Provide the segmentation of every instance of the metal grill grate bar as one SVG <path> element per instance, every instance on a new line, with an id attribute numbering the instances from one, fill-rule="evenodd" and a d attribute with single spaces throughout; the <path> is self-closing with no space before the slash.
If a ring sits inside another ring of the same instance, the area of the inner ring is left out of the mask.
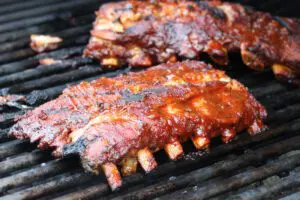
<path id="1" fill-rule="evenodd" d="M 40 184 L 39 186 L 35 187 L 29 188 L 25 190 L 11 194 L 2 197 L 3 200 L 18 199 L 35 199 L 44 195 L 45 194 L 53 193 L 64 189 L 77 186 L 79 184 L 81 184 L 91 180 L 91 177 L 85 174 L 79 173 L 71 175 L 64 175 L 64 177 L 63 178 L 51 181 L 44 184 Z"/>
<path id="2" fill-rule="evenodd" d="M 29 17 L 38 16 L 42 16 L 49 13 L 54 12 L 59 12 L 67 10 L 68 11 L 72 9 L 72 11 L 76 11 L 75 9 L 77 6 L 77 9 L 82 7 L 83 6 L 85 7 L 84 11 L 82 8 L 82 12 L 84 12 L 94 10 L 98 8 L 97 4 L 96 6 L 97 0 L 87 0 L 83 1 L 79 0 L 73 0 L 71 1 L 64 1 L 61 3 L 54 3 L 53 5 L 49 5 L 42 7 L 35 8 L 34 6 L 33 8 L 26 10 L 17 12 L 6 14 L 0 16 L 0 23 L 7 22 L 10 24 L 9 22 L 15 20 L 25 18 L 27 18 L 34 19 Z M 100 2 L 100 0 L 97 1 Z"/>
<path id="3" fill-rule="evenodd" d="M 0 149 L 0 160 L 10 156 L 14 155 L 27 151 L 31 150 L 35 148 L 32 144 L 31 146 L 28 141 L 24 140 L 16 140 L 7 142 L 1 144 Z"/>
<path id="4" fill-rule="evenodd" d="M 212 199 L 213 200 L 236 199 L 234 200 L 253 200 L 266 199 L 270 199 L 275 196 L 274 195 L 278 194 L 282 191 L 291 188 L 300 186 L 300 174 L 298 169 L 291 171 L 289 176 L 280 179 L 275 182 L 273 182 L 272 186 L 268 185 L 269 186 L 263 185 L 254 189 L 251 189 L 240 193 L 235 195 L 231 195 L 224 198 L 224 196 L 217 197 Z M 268 182 L 268 179 L 264 180 Z M 298 199 L 296 197 L 294 200 Z"/>
<path id="5" fill-rule="evenodd" d="M 300 164 L 300 154 L 292 156 L 286 158 L 277 160 L 272 163 L 267 164 L 261 167 L 255 169 L 251 169 L 243 173 L 233 176 L 229 178 L 224 181 L 220 181 L 215 183 L 213 182 L 204 186 L 198 186 L 196 190 L 195 188 L 190 188 L 178 191 L 170 195 L 165 196 L 160 198 L 163 199 L 203 199 L 208 198 L 227 191 L 232 190 L 251 183 L 257 180 L 260 180 L 267 177 L 283 171 L 290 170 L 294 168 Z M 187 190 L 187 193 L 183 192 Z"/>
<path id="6" fill-rule="evenodd" d="M 23 154 L 17 156 L 13 158 L 0 162 L 0 166 L 2 166 L 0 169 L 0 176 L 3 176 L 3 174 L 6 174 L 10 172 L 16 171 L 16 170 L 32 166 L 47 160 L 47 157 L 43 151 L 37 150 L 38 151 L 31 152 L 27 152 Z"/>
<path id="7" fill-rule="evenodd" d="M 27 80 L 31 80 L 37 78 L 66 71 L 66 70 L 75 69 L 86 64 L 92 63 L 93 62 L 89 59 L 85 59 L 79 58 L 81 59 L 70 59 L 65 61 L 61 61 L 60 63 L 48 65 L 40 65 L 37 67 L 33 69 L 29 69 L 18 73 L 16 73 L 9 75 L 0 77 L 0 87 L 19 83 Z"/>
<path id="8" fill-rule="evenodd" d="M 2 191 L 2 193 L 12 188 L 27 184 L 37 180 L 41 177 L 45 178 L 48 177 L 53 176 L 66 171 L 68 170 L 76 164 L 73 160 L 69 159 L 65 159 L 63 160 L 56 160 L 52 161 L 33 167 L 30 169 L 24 171 L 1 179 L 0 186 L 0 194 Z"/>
<path id="9" fill-rule="evenodd" d="M 0 13 L 5 14 L 9 12 L 16 12 L 20 10 L 31 9 L 29 8 L 35 7 L 44 6 L 55 3 L 61 2 L 64 0 L 42 0 L 44 1 L 36 0 L 31 0 L 33 1 L 25 2 L 18 2 L 17 4 L 7 5 L 1 6 L 0 11 Z"/>

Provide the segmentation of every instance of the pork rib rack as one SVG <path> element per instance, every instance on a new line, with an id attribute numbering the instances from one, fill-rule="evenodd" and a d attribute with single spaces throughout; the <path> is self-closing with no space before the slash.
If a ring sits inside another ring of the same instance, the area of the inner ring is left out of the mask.
<path id="1" fill-rule="evenodd" d="M 278 17 L 274 17 L 268 13 L 259 12 L 238 4 L 215 1 L 151 1 L 138 1 L 134 0 L 105 4 L 96 12 L 97 16 L 89 43 L 85 50 L 84 54 L 100 61 L 102 65 L 110 67 L 117 67 L 123 64 L 128 64 L 132 66 L 151 66 L 156 63 L 174 62 L 179 58 L 200 59 L 200 53 L 207 53 L 217 64 L 228 65 L 228 52 L 241 52 L 242 58 L 246 65 L 256 70 L 262 70 L 271 65 L 277 78 L 300 85 L 300 21 L 295 19 Z"/>
<path id="2" fill-rule="evenodd" d="M 251 134 L 256 134 L 264 128 L 263 120 L 266 116 L 266 111 L 254 98 L 242 84 L 228 77 L 223 71 L 217 70 L 202 62 L 194 61 L 185 61 L 160 65 L 141 72 L 131 73 L 114 78 L 101 78 L 89 83 L 85 82 L 67 89 L 58 98 L 39 107 L 19 118 L 17 123 L 10 129 L 10 134 L 18 138 L 30 138 L 32 142 L 38 141 L 40 148 L 54 148 L 54 155 L 58 157 L 73 154 L 79 154 L 83 165 L 87 170 L 97 173 L 102 169 L 106 175 L 111 188 L 115 189 L 121 185 L 121 178 L 116 165 L 120 165 L 122 173 L 126 175 L 134 173 L 139 162 L 145 171 L 149 172 L 157 166 L 155 159 L 152 153 L 161 149 L 165 150 L 170 159 L 177 159 L 183 152 L 181 144 L 190 138 L 198 150 L 208 147 L 211 138 L 221 135 L 224 142 L 228 142 L 239 132 L 246 130 Z"/>

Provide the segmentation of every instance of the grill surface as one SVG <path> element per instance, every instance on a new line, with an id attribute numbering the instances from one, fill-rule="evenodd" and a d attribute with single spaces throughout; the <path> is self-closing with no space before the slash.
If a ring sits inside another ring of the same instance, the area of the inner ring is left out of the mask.
<path id="1" fill-rule="evenodd" d="M 22 109 L 14 107 L 0 107 L 0 199 L 93 199 L 97 198 L 134 199 L 147 199 L 156 197 L 160 199 L 240 199 L 244 200 L 257 199 L 283 198 L 284 200 L 299 199 L 300 195 L 300 128 L 300 89 L 280 84 L 275 80 L 270 72 L 259 73 L 246 69 L 241 62 L 239 55 L 233 55 L 231 66 L 226 69 L 230 75 L 248 86 L 257 99 L 265 105 L 269 113 L 267 121 L 270 129 L 252 138 L 246 134 L 240 134 L 233 142 L 223 145 L 219 139 L 214 140 L 211 149 L 204 152 L 197 152 L 189 141 L 184 146 L 186 155 L 176 162 L 170 162 L 162 151 L 155 154 L 160 165 L 156 170 L 146 175 L 140 171 L 134 175 L 124 178 L 124 185 L 120 191 L 111 193 L 103 175 L 95 176 L 82 172 L 78 158 L 72 157 L 56 160 L 50 156 L 50 152 L 37 150 L 35 144 L 31 144 L 26 140 L 22 141 L 6 137 L 8 129 L 13 123 L 13 117 L 24 113 Z M 37 106 L 44 102 L 57 97 L 68 84 L 75 84 L 83 80 L 92 80 L 102 76 L 114 76 L 132 69 L 126 68 L 113 71 L 104 70 L 91 60 L 81 58 L 81 53 L 89 37 L 89 30 L 94 17 L 93 13 L 103 1 L 97 0 L 22 0 L 1 0 L 0 5 L 0 89 L 2 95 L 13 93 L 25 95 L 27 106 Z M 36 56 L 28 46 L 29 36 L 32 32 L 38 34 L 42 33 L 55 35 L 65 38 L 62 47 L 58 50 Z M 277 14 L 289 16 L 297 16 L 297 6 L 300 2 L 290 1 L 268 0 L 263 2 L 246 0 L 243 2 Z M 37 58 L 50 58 L 61 59 L 61 63 L 50 65 L 38 65 Z"/>

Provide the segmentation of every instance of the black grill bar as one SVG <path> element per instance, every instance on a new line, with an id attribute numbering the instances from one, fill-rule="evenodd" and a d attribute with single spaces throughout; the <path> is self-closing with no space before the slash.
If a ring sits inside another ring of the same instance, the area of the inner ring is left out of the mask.
<path id="1" fill-rule="evenodd" d="M 28 47 L 29 42 L 29 38 L 25 38 L 25 39 L 15 41 L 8 43 L 1 44 L 0 49 L 0 53 L 9 52 L 11 50 L 17 49 L 25 47 Z"/>
<path id="2" fill-rule="evenodd" d="M 0 16 L 0 23 L 12 21 L 17 19 L 28 18 L 32 19 L 35 16 L 44 15 L 52 12 L 70 11 L 68 10 L 76 11 L 75 7 L 79 8 L 83 7 L 86 9 L 81 9 L 83 13 L 84 12 L 94 10 L 97 8 L 97 0 L 87 0 L 83 1 L 79 0 L 73 0 L 71 1 L 65 1 L 61 3 L 55 3 L 55 1 L 53 5 L 44 6 L 44 7 L 34 8 L 23 11 L 6 14 Z M 98 0 L 99 3 L 100 0 Z"/>
<path id="3" fill-rule="evenodd" d="M 229 178 L 224 181 L 217 181 L 207 185 L 203 186 L 197 186 L 197 189 L 193 188 L 187 188 L 174 193 L 170 195 L 166 195 L 165 197 L 161 197 L 161 199 L 203 199 L 211 197 L 224 192 L 238 188 L 242 186 L 247 185 L 255 181 L 260 180 L 280 172 L 290 170 L 294 168 L 300 164 L 300 154 L 292 156 L 286 158 L 277 160 L 271 163 L 269 163 L 261 167 L 255 169 L 251 169 L 243 173 L 233 176 Z"/>
<path id="4" fill-rule="evenodd" d="M 61 179 L 57 179 L 52 181 L 41 184 L 35 187 L 29 188 L 25 190 L 17 192 L 1 197 L 3 200 L 18 199 L 35 199 L 44 195 L 45 194 L 47 194 L 55 192 L 72 187 L 76 187 L 78 184 L 82 184 L 86 182 L 91 180 L 91 176 L 86 175 L 88 174 L 77 173 L 76 174 L 70 175 L 66 174 L 65 176 L 63 173 L 63 177 Z"/>
<path id="5" fill-rule="evenodd" d="M 12 52 L 4 53 L 1 55 L 0 56 L 0 64 L 7 62 L 18 60 L 19 60 L 26 57 L 30 57 L 34 55 L 35 54 L 33 50 L 29 48 L 25 48 L 27 49 L 23 49 Z"/>
<path id="6" fill-rule="evenodd" d="M 269 199 L 276 194 L 277 194 L 284 190 L 291 188 L 300 186 L 300 175 L 299 170 L 294 170 L 289 173 L 290 175 L 286 177 L 284 177 L 272 184 L 267 186 L 263 185 L 254 189 L 249 190 L 235 195 L 231 195 L 228 199 L 243 200 L 252 200 L 265 199 Z M 226 199 L 223 197 L 215 197 L 217 198 L 213 198 L 213 200 L 221 200 Z M 295 196 L 294 200 L 295 200 L 300 196 Z"/>
<path id="7" fill-rule="evenodd" d="M 42 58 L 50 58 L 59 59 L 59 60 L 68 58 L 73 56 L 78 55 L 82 52 L 83 48 L 84 47 L 74 47 L 70 48 L 66 48 L 58 51 L 57 52 L 56 54 L 47 53 L 49 54 L 43 54 L 39 57 L 35 57 L 32 59 L 24 60 L 16 62 L 3 65 L 0 66 L 0 75 L 4 75 L 14 73 L 21 72 L 27 70 L 27 69 L 36 67 L 38 64 L 38 60 Z M 6 76 L 2 76 L 1 79 L 5 79 Z"/>
<path id="8" fill-rule="evenodd" d="M 300 104 L 295 104 L 297 105 L 292 105 L 282 109 L 276 111 L 274 115 L 270 115 L 266 121 L 266 122 L 271 124 L 272 123 L 277 124 L 275 123 L 280 123 L 289 121 L 294 119 L 299 118 L 300 114 Z"/>
<path id="9" fill-rule="evenodd" d="M 123 196 L 118 197 L 115 199 L 148 199 L 153 198 L 160 195 L 168 193 L 175 190 L 195 184 L 225 173 L 242 168 L 250 164 L 260 162 L 268 157 L 280 154 L 299 148 L 297 144 L 290 145 L 292 141 L 296 141 L 300 142 L 300 136 L 278 143 L 269 146 L 264 148 L 253 151 L 249 151 L 242 156 L 233 156 L 229 159 L 224 161 L 219 162 L 213 165 L 193 171 L 187 174 L 176 177 L 176 179 L 167 180 L 163 180 L 159 183 L 148 187 L 145 187 L 135 192 L 130 193 Z M 83 192 L 81 191 L 74 194 L 67 195 L 61 199 L 78 199 L 86 197 L 85 191 Z M 94 185 L 96 192 L 98 192 Z M 90 188 L 85 190 L 90 190 Z"/>
<path id="10" fill-rule="evenodd" d="M 88 42 L 89 36 L 90 35 L 85 34 L 83 35 L 81 35 L 76 38 L 72 38 L 64 41 L 61 46 L 63 48 L 75 45 L 75 46 L 85 44 Z"/>
<path id="11" fill-rule="evenodd" d="M 43 90 L 35 90 L 29 93 L 26 97 L 26 103 L 30 105 L 38 105 L 42 103 L 50 100 L 55 98 L 62 93 L 62 92 L 67 86 L 65 83 L 64 85 L 60 85 L 55 87 L 48 88 Z M 70 84 L 71 83 L 67 84 L 70 85 Z"/>
<path id="12" fill-rule="evenodd" d="M 67 58 L 75 55 L 79 55 L 83 52 L 84 48 L 84 46 L 77 46 L 79 47 L 74 47 L 61 49 L 56 51 L 49 52 L 40 54 L 34 57 L 34 59 L 40 59 L 47 58 L 60 59 Z"/>
<path id="13" fill-rule="evenodd" d="M 0 5 L 8 5 L 13 4 L 17 2 L 19 3 L 19 0 L 2 0 L 0 3 Z M 29 0 L 24 0 L 24 2 L 27 1 Z"/>
<path id="14" fill-rule="evenodd" d="M 6 142 L 1 144 L 0 149 L 0 160 L 10 156 L 25 152 L 25 151 L 29 151 L 34 149 L 35 147 L 32 145 L 26 140 L 14 140 L 12 141 Z"/>
<path id="15" fill-rule="evenodd" d="M 267 85 L 273 82 L 274 82 L 274 78 L 273 74 L 268 71 L 266 71 L 262 73 L 260 73 L 253 71 L 251 73 L 248 71 L 250 69 L 246 69 L 248 70 L 246 71 L 243 72 L 247 74 L 243 76 L 237 76 L 239 77 L 232 76 L 235 78 L 236 78 L 242 82 L 242 83 L 247 84 L 247 86 L 251 88 L 259 87 L 263 86 L 261 84 L 263 84 Z M 260 84 L 261 85 L 258 85 L 258 81 Z M 231 75 L 231 73 L 228 74 Z"/>
<path id="16" fill-rule="evenodd" d="M 1 65 L 0 68 L 0 76 L 7 74 L 15 73 L 20 71 L 25 70 L 32 67 L 37 66 L 38 62 L 37 60 L 24 60 L 20 61 L 7 64 Z"/>
<path id="17" fill-rule="evenodd" d="M 37 151 L 31 152 L 27 152 L 25 153 L 4 161 L 0 162 L 0 166 L 2 166 L 0 169 L 0 176 L 3 176 L 3 174 L 6 174 L 10 172 L 16 171 L 16 170 L 24 168 L 35 165 L 44 161 L 47 160 L 46 152 L 38 150 Z"/>
<path id="18" fill-rule="evenodd" d="M 45 163 L 31 168 L 21 172 L 1 179 L 0 186 L 0 193 L 2 193 L 12 188 L 27 184 L 39 179 L 40 177 L 44 177 L 44 178 L 48 177 L 53 176 L 66 171 L 72 167 L 73 169 L 75 162 L 74 164 L 74 160 L 69 159 L 66 159 L 62 160 L 56 160 Z"/>
<path id="19" fill-rule="evenodd" d="M 67 72 L 56 75 L 54 75 L 39 79 L 30 81 L 20 84 L 15 85 L 11 87 L 2 89 L 2 94 L 15 93 L 22 93 L 27 92 L 38 89 L 41 89 L 73 81 L 91 76 L 98 74 L 99 74 L 104 71 L 98 66 L 86 66 L 86 65 L 76 70 L 71 70 Z"/>
<path id="20" fill-rule="evenodd" d="M 0 13 L 4 14 L 5 13 L 11 12 L 15 12 L 19 10 L 23 10 L 29 8 L 35 7 L 48 5 L 52 3 L 57 3 L 62 1 L 64 0 L 46 0 L 42 1 L 38 0 L 31 0 L 33 1 L 25 2 L 19 2 L 16 4 L 11 5 L 7 5 L 1 6 L 0 11 Z"/>
<path id="21" fill-rule="evenodd" d="M 15 31 L 3 33 L 0 33 L 0 43 L 8 42 L 11 41 L 19 39 L 23 37 L 29 37 L 30 34 L 36 34 L 41 33 L 52 32 L 54 29 L 54 27 L 50 25 L 50 22 L 54 23 L 55 18 L 49 21 L 48 22 L 49 24 L 44 25 L 46 24 L 41 25 L 29 26 L 21 29 L 18 29 Z M 58 18 L 57 20 L 59 20 Z"/>
<path id="22" fill-rule="evenodd" d="M 108 185 L 104 184 L 96 184 L 98 185 L 91 186 L 87 188 L 78 190 L 78 191 L 61 196 L 57 198 L 54 199 L 56 200 L 67 200 L 86 199 L 95 199 L 100 196 L 109 193 L 109 190 Z M 126 177 L 125 178 L 126 180 Z"/>
<path id="23" fill-rule="evenodd" d="M 299 189 L 298 187 L 298 191 L 294 193 L 284 197 L 279 200 L 297 200 L 297 199 L 300 195 Z"/>
<path id="24" fill-rule="evenodd" d="M 6 113 L 0 114 L 0 128 L 5 128 L 13 124 L 14 120 L 14 116 L 15 118 L 16 116 L 24 114 L 24 112 L 22 111 L 17 111 L 19 112 L 11 113 Z"/>
<path id="25" fill-rule="evenodd" d="M 293 92 L 294 92 L 294 90 L 290 91 L 285 88 L 282 88 L 284 89 L 278 91 L 270 90 L 268 89 L 270 88 L 260 88 L 260 90 L 253 90 L 250 92 L 264 104 L 270 109 L 278 109 L 284 107 L 281 101 L 280 102 L 280 97 L 284 97 L 282 98 L 285 99 L 284 95 L 287 94 L 287 95 Z M 290 101 L 290 104 L 297 103 L 297 101 Z M 263 93 L 265 94 L 262 96 L 259 95 Z M 298 97 L 291 97 L 295 99 Z"/>
<path id="26" fill-rule="evenodd" d="M 22 82 L 27 80 L 31 80 L 37 78 L 49 75 L 66 71 L 66 70 L 75 69 L 80 66 L 91 63 L 93 62 L 89 59 L 85 59 L 79 58 L 77 59 L 71 59 L 63 61 L 59 61 L 61 62 L 59 63 L 48 65 L 40 65 L 34 69 L 30 69 L 16 73 L 9 75 L 0 77 L 0 87 Z"/>
<path id="27" fill-rule="evenodd" d="M 10 23 L 1 24 L 0 27 L 0 33 L 5 32 L 11 31 L 26 27 L 34 25 L 36 25 L 49 22 L 54 22 L 54 20 L 60 20 L 58 19 L 64 16 L 59 16 L 51 14 L 52 15 L 46 15 L 38 17 L 35 17 L 31 19 L 27 19 L 15 21 Z"/>
<path id="28" fill-rule="evenodd" d="M 265 103 L 267 103 L 268 107 L 275 109 L 278 108 L 298 102 L 300 102 L 300 89 L 296 89 L 285 93 L 281 93 L 277 95 L 275 95 L 271 97 L 267 97 L 267 98 L 262 100 L 261 102 L 264 104 Z"/>
<path id="29" fill-rule="evenodd" d="M 0 129 L 0 141 L 1 143 L 4 142 L 8 141 L 9 139 L 7 135 L 8 131 L 8 129 Z"/>
<path id="30" fill-rule="evenodd" d="M 274 84 L 267 85 L 262 88 L 261 87 L 253 89 L 251 89 L 251 92 L 254 93 L 257 98 L 266 96 L 267 95 L 272 93 L 276 93 L 284 90 L 287 88 L 285 86 L 279 83 L 272 83 Z"/>
<path id="31" fill-rule="evenodd" d="M 1 43 L 14 41 L 18 39 L 22 39 L 27 38 L 32 34 L 39 34 L 43 33 L 50 34 L 67 28 L 71 28 L 75 25 L 83 25 L 90 24 L 93 19 L 93 15 L 89 14 L 88 15 L 78 16 L 73 16 L 77 20 L 71 20 L 70 22 L 70 16 L 58 16 L 56 17 L 44 24 L 38 24 L 31 26 L 26 26 L 25 28 L 19 29 L 14 30 L 10 32 L 0 33 L 0 41 Z"/>

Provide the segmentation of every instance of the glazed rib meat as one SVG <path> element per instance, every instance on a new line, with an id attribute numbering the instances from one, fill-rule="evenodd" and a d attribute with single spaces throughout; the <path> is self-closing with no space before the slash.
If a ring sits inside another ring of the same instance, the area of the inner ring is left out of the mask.
<path id="1" fill-rule="evenodd" d="M 239 132 L 245 130 L 251 134 L 256 134 L 264 128 L 263 120 L 266 116 L 266 111 L 255 99 L 242 84 L 228 77 L 223 71 L 217 70 L 202 62 L 194 61 L 186 61 L 160 65 L 141 72 L 134 72 L 114 78 L 101 78 L 90 83 L 84 82 L 66 89 L 60 97 L 39 107 L 19 118 L 17 123 L 10 129 L 10 134 L 18 138 L 29 138 L 33 141 L 38 141 L 41 148 L 51 147 L 57 157 L 73 154 L 80 155 L 84 168 L 97 174 L 102 168 L 106 175 L 111 188 L 115 189 L 121 185 L 121 179 L 116 164 L 121 165 L 121 170 L 124 175 L 134 174 L 138 162 L 147 173 L 157 166 L 153 153 L 161 149 L 165 150 L 170 159 L 177 159 L 183 152 L 181 144 L 190 138 L 197 149 L 207 148 L 212 137 L 221 136 L 224 142 L 228 142 Z"/>
<path id="2" fill-rule="evenodd" d="M 84 54 L 100 61 L 102 65 L 110 67 L 117 67 L 123 64 L 128 64 L 132 66 L 151 66 L 156 63 L 175 62 L 178 58 L 199 59 L 202 52 L 207 53 L 217 64 L 228 65 L 228 52 L 241 52 L 242 58 L 246 65 L 257 70 L 262 70 L 271 65 L 276 77 L 300 85 L 300 21 L 296 19 L 278 17 L 274 17 L 268 13 L 260 12 L 238 4 L 215 1 L 147 1 L 137 1 L 133 0 L 105 4 L 99 9 L 89 43 L 86 48 Z"/>

